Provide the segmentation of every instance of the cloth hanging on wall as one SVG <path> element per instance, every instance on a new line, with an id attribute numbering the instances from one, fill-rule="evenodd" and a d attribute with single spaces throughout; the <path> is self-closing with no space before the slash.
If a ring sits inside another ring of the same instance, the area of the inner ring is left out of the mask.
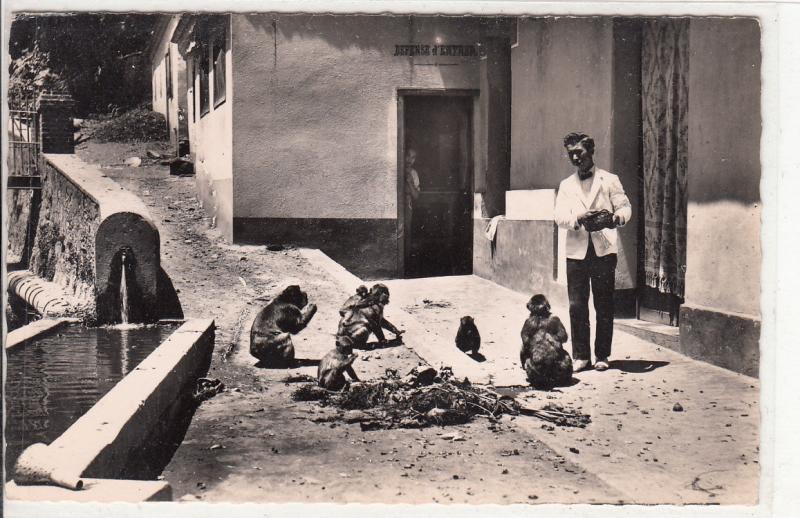
<path id="1" fill-rule="evenodd" d="M 643 26 L 642 65 L 643 172 L 644 186 L 644 267 L 646 284 L 664 293 L 684 297 L 686 261 L 688 130 L 689 18 L 647 20 Z"/>

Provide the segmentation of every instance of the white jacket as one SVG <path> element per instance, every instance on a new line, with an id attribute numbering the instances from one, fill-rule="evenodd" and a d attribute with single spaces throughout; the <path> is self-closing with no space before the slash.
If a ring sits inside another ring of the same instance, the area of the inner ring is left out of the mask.
<path id="1" fill-rule="evenodd" d="M 559 227 L 567 229 L 566 248 L 566 257 L 572 259 L 584 259 L 588 248 L 588 241 L 590 233 L 597 256 L 603 256 L 617 252 L 617 229 L 607 228 L 591 233 L 577 224 L 577 216 L 589 210 L 606 209 L 619 217 L 622 226 L 631 219 L 631 208 L 630 203 L 617 176 L 599 168 L 595 168 L 594 179 L 589 196 L 584 195 L 577 172 L 574 173 L 560 183 L 555 203 L 554 220 Z"/>

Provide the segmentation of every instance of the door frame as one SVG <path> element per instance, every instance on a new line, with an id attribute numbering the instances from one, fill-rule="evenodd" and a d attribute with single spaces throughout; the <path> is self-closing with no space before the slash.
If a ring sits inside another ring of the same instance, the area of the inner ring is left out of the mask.
<path id="1" fill-rule="evenodd" d="M 397 102 L 397 207 L 396 236 L 399 236 L 400 227 L 405 221 L 405 97 L 458 97 L 471 98 L 472 102 L 469 107 L 468 121 L 469 120 L 468 140 L 466 158 L 468 162 L 469 173 L 469 190 L 474 194 L 474 184 L 475 180 L 474 165 L 475 123 L 474 125 L 475 104 L 480 93 L 480 89 L 440 88 L 397 88 L 396 94 Z M 397 237 L 397 270 L 399 278 L 406 278 L 405 251 L 406 233 L 401 238 Z M 472 234 L 472 227 L 469 232 Z"/>

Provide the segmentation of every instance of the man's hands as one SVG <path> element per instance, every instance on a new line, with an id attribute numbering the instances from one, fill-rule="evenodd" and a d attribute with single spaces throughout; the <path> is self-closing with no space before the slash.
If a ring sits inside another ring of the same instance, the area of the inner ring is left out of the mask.
<path id="1" fill-rule="evenodd" d="M 615 228 L 623 223 L 621 219 L 617 214 L 611 214 L 607 209 L 592 209 L 580 214 L 577 218 L 577 225 L 582 227 L 590 232 L 602 230 L 604 228 Z"/>
<path id="2" fill-rule="evenodd" d="M 600 211 L 595 209 L 594 209 L 583 212 L 582 214 L 578 215 L 577 220 L 578 225 L 583 226 L 585 222 L 587 219 Z"/>

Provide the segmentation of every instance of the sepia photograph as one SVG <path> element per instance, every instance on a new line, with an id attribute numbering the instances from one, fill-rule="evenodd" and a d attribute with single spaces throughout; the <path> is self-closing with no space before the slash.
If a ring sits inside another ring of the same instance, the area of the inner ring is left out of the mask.
<path id="1" fill-rule="evenodd" d="M 751 507 L 764 505 L 765 378 L 776 363 L 762 329 L 766 245 L 765 184 L 764 22 L 754 15 L 578 14 L 553 8 L 547 14 L 382 12 L 195 11 L 14 10 L 4 12 L 3 290 L 4 506 L 46 502 L 145 503 L 156 502 L 238 504 L 516 504 L 531 512 L 543 504 L 586 504 Z"/>

